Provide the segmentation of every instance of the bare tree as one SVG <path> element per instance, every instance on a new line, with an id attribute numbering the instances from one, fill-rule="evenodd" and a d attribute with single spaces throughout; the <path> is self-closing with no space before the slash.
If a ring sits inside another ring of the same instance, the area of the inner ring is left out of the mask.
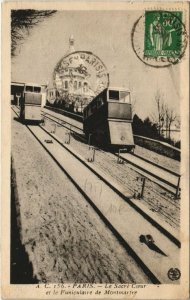
<path id="1" fill-rule="evenodd" d="M 135 94 L 134 89 L 130 82 L 129 82 L 128 86 L 131 96 L 131 107 L 132 115 L 133 117 L 135 113 L 135 109 L 137 102 L 137 98 Z"/>
<path id="2" fill-rule="evenodd" d="M 156 109 L 156 113 L 152 115 L 152 118 L 155 123 L 156 123 L 158 128 L 159 134 L 160 135 L 164 127 L 165 127 L 166 133 L 166 138 L 171 139 L 171 126 L 173 122 L 177 119 L 177 115 L 174 110 L 175 109 L 170 108 L 165 102 L 164 97 L 164 95 L 158 90 L 155 95 Z"/>
<path id="3" fill-rule="evenodd" d="M 24 39 L 26 35 L 29 35 L 30 29 L 34 27 L 34 26 L 38 24 L 46 18 L 51 16 L 57 11 L 53 10 L 31 10 L 26 9 L 24 10 L 11 10 L 11 56 L 15 56 L 16 51 L 17 47 Z"/>
<path id="4" fill-rule="evenodd" d="M 165 120 L 164 121 L 166 133 L 166 138 L 169 138 L 168 134 L 169 120 L 169 109 L 168 105 L 165 105 Z"/>
<path id="5" fill-rule="evenodd" d="M 168 134 L 167 136 L 170 140 L 171 136 L 171 127 L 172 123 L 176 120 L 177 116 L 173 109 L 168 107 L 167 105 L 165 108 L 165 112 L 166 126 L 166 130 Z"/>
<path id="6" fill-rule="evenodd" d="M 156 109 L 156 113 L 151 115 L 152 120 L 156 123 L 158 128 L 159 134 L 160 136 L 165 120 L 165 109 L 164 96 L 158 89 L 155 95 Z"/>
<path id="7" fill-rule="evenodd" d="M 176 115 L 176 121 L 175 119 L 176 123 L 175 121 L 176 126 L 176 129 L 180 130 L 181 124 L 181 120 L 179 115 Z"/>
<path id="8" fill-rule="evenodd" d="M 137 103 L 137 99 L 134 95 L 131 101 L 131 106 L 132 116 L 134 116 L 136 103 Z"/>

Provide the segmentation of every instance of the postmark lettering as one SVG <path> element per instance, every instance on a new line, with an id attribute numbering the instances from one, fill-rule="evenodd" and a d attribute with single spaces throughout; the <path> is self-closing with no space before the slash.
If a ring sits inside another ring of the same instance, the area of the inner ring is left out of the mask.
<path id="1" fill-rule="evenodd" d="M 187 32 L 185 26 L 182 21 L 183 19 L 183 11 L 174 11 L 176 12 L 156 10 L 158 11 L 145 11 L 145 14 L 138 19 L 134 25 L 131 36 L 133 49 L 139 59 L 146 64 L 150 66 L 158 68 L 161 67 L 167 67 L 173 64 L 174 65 L 180 62 L 184 55 L 187 45 L 188 38 L 187 37 Z"/>

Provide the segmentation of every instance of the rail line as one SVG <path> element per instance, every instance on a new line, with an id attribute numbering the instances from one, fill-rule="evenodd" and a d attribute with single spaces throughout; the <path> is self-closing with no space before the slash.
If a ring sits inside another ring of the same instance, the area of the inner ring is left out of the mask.
<path id="1" fill-rule="evenodd" d="M 136 154 L 129 154 L 127 153 L 123 154 L 117 153 L 119 154 L 114 154 L 134 167 L 134 169 L 142 175 L 148 178 L 160 186 L 167 191 L 175 195 L 176 198 L 179 198 L 180 192 L 180 174 L 177 173 L 170 170 L 151 161 Z M 69 130 L 75 134 L 77 134 L 79 139 L 88 143 L 84 135 L 83 134 L 83 130 L 81 125 L 81 127 L 74 125 L 74 124 L 64 120 L 64 121 L 58 117 L 55 116 L 50 113 L 43 111 L 43 118 L 48 119 L 56 124 L 65 128 Z M 65 113 L 65 112 L 69 115 L 73 115 L 75 114 L 59 109 Z M 144 167 L 142 163 L 142 162 L 144 162 Z M 159 174 L 161 171 L 161 177 Z"/>
<path id="2" fill-rule="evenodd" d="M 127 196 L 117 189 L 117 186 L 102 174 L 93 166 L 79 155 L 73 151 L 70 145 L 66 145 L 53 134 L 49 133 L 46 129 L 40 126 L 34 126 L 26 125 L 28 129 L 45 150 L 73 183 L 79 191 L 92 206 L 119 241 L 136 261 L 153 283 L 157 284 L 170 282 L 167 276 L 167 272 L 174 264 L 179 268 L 179 255 L 180 241 L 174 236 L 144 212 L 139 209 Z M 92 191 L 87 183 L 91 183 L 91 187 L 93 182 L 101 184 L 101 193 L 98 195 L 97 191 Z M 142 236 L 142 230 L 145 235 L 148 234 L 153 237 L 156 241 L 139 240 Z M 112 205 L 119 207 L 123 206 L 121 210 L 116 212 L 111 210 Z M 80 172 L 75 172 L 81 168 L 83 171 L 84 177 L 80 175 Z M 53 143 L 46 143 L 51 139 Z M 160 268 L 156 267 L 160 264 Z"/>
<path id="3" fill-rule="evenodd" d="M 152 165 L 161 169 L 177 177 L 181 176 L 180 175 L 180 174 L 169 169 L 164 167 L 163 166 L 156 163 L 146 158 L 135 153 L 131 153 L 132 155 L 146 162 L 151 164 Z"/>
<path id="4" fill-rule="evenodd" d="M 146 178 L 146 180 L 144 196 L 142 195 L 143 203 L 155 214 L 156 214 L 167 223 L 171 226 L 178 228 L 180 223 L 180 210 L 179 201 L 174 199 L 178 198 L 176 196 L 177 186 L 173 185 L 173 187 L 164 185 L 161 181 L 154 176 L 154 177 L 147 173 L 145 168 L 144 174 L 139 168 L 133 167 L 134 171 Z M 125 180 L 120 179 L 118 175 L 118 170 L 120 174 L 127 172 L 126 171 L 125 166 L 129 169 L 130 165 L 129 160 L 127 165 L 123 166 L 124 165 L 114 163 L 112 158 L 108 159 L 108 156 L 113 155 L 113 153 L 105 152 L 101 149 L 96 149 L 96 156 L 97 162 L 94 164 L 98 164 L 101 169 L 106 173 L 110 175 L 112 178 L 131 191 L 131 195 L 135 194 L 136 187 L 136 183 L 126 183 Z M 71 130 L 74 139 L 80 140 L 83 143 L 87 144 L 87 141 L 83 134 L 82 127 L 76 127 L 81 131 L 76 132 L 73 127 Z M 98 162 L 101 158 L 102 162 L 106 161 L 104 160 L 111 160 L 109 167 L 112 171 L 111 173 L 107 166 L 102 163 Z M 153 195 L 153 199 L 148 195 L 150 190 Z M 151 186 L 151 182 L 156 183 Z M 178 177 L 175 179 L 177 183 Z M 134 180 L 135 181 L 137 177 L 137 174 Z M 126 154 L 131 156 L 133 154 Z M 165 167 L 163 171 L 167 170 Z M 131 172 L 130 177 L 133 176 Z M 47 120 L 49 117 L 47 114 Z M 168 179 L 170 176 L 168 174 Z M 68 126 L 65 127 L 68 129 Z M 174 176 L 173 173 L 171 176 Z M 148 165 L 151 166 L 151 164 Z"/>
<path id="5" fill-rule="evenodd" d="M 170 191 L 169 194 L 163 187 L 147 178 L 144 190 L 144 195 L 140 196 L 140 199 L 149 210 L 152 211 L 156 218 L 156 215 L 171 226 L 178 229 L 180 224 L 180 202 L 174 199 Z M 96 158 L 94 164 L 98 166 L 105 174 L 109 174 L 112 178 L 115 181 L 122 185 L 124 189 L 127 188 L 130 192 L 132 198 L 136 190 L 138 174 L 140 173 L 138 169 L 133 171 L 131 169 L 130 164 L 118 164 L 114 158 L 114 154 L 109 152 L 105 152 L 104 150 L 96 148 Z M 65 130 L 71 132 L 72 142 L 72 146 L 78 150 L 76 151 L 86 158 L 86 154 L 89 150 L 89 147 L 85 138 L 82 131 L 82 127 L 76 126 L 78 130 L 77 131 L 72 128 L 73 123 L 71 123 L 69 118 L 69 124 L 68 126 L 64 116 L 64 122 L 63 123 L 59 116 L 56 120 L 53 117 L 49 120 L 49 115 L 46 115 L 47 125 L 52 125 L 48 129 L 51 133 L 56 131 L 56 135 L 60 136 L 61 131 L 58 130 L 58 128 L 64 128 L 61 135 L 63 139 L 65 139 L 64 134 Z M 127 173 L 131 173 L 126 178 Z M 77 144 L 78 140 L 82 143 Z M 88 145 L 87 149 L 85 145 Z M 57 127 L 58 133 L 56 130 Z"/>
<path id="6" fill-rule="evenodd" d="M 152 211 L 159 212 L 159 214 L 162 214 L 165 218 L 166 219 L 170 221 L 170 225 L 171 224 L 177 225 L 175 226 L 178 227 L 180 221 L 175 221 L 175 219 L 170 215 L 162 209 L 160 208 L 155 208 L 155 204 L 154 200 L 148 199 L 147 201 L 146 197 L 143 197 L 143 202 L 145 202 L 150 206 Z M 174 209 L 180 210 L 180 207 L 178 206 L 172 201 L 165 197 L 164 200 L 170 204 L 174 207 Z M 131 187 L 129 187 L 129 188 L 132 194 L 134 191 L 135 190 Z M 116 179 L 118 180 L 122 186 L 124 184 L 122 180 L 120 179 L 121 180 Z M 153 188 L 148 188 L 154 193 L 155 193 L 155 190 L 151 189 Z M 116 178 L 110 174 L 113 178 L 114 179 Z M 160 197 L 159 193 L 158 195 L 158 199 Z M 105 168 L 105 174 L 107 170 Z"/>
<path id="7" fill-rule="evenodd" d="M 171 170 L 148 159 L 135 153 L 131 153 L 131 154 L 140 159 L 146 162 L 151 164 L 152 165 L 169 173 L 175 176 L 180 176 L 180 174 Z M 67 111 L 66 110 L 47 106 L 46 108 L 51 111 L 51 110 L 55 112 L 61 113 L 62 115 L 69 116 L 71 118 L 77 119 L 77 121 L 82 123 L 83 121 L 83 117 L 77 114 Z M 81 127 L 80 128 L 81 130 Z"/>
<path id="8" fill-rule="evenodd" d="M 65 116 L 68 116 L 82 123 L 83 121 L 83 116 L 78 114 L 73 113 L 66 110 L 57 108 L 50 106 L 45 106 L 45 108 L 50 110 L 56 112 Z"/>
<path id="9" fill-rule="evenodd" d="M 179 197 L 180 187 L 180 180 L 181 176 L 180 175 L 158 165 L 153 163 L 152 162 L 148 160 L 133 154 L 128 153 L 125 153 L 121 154 L 114 154 L 119 158 L 133 166 L 136 170 L 144 176 L 148 178 L 156 183 L 166 190 L 170 192 L 176 196 L 177 199 Z"/>
<path id="10" fill-rule="evenodd" d="M 180 174 L 177 173 L 170 170 L 151 161 L 138 155 L 133 153 L 131 154 L 125 153 L 127 154 L 122 154 L 118 153 L 120 154 L 115 154 L 115 155 L 120 157 L 121 158 L 126 162 L 132 165 L 136 170 L 138 172 L 156 183 L 166 190 L 170 192 L 176 196 L 177 199 L 179 197 L 180 187 Z M 68 122 L 64 122 L 68 124 L 73 128 L 70 128 L 72 132 L 78 133 L 78 130 L 81 134 L 83 132 L 82 127 L 79 127 Z M 56 117 L 51 114 L 45 112 L 45 117 L 50 119 L 52 121 L 56 120 L 55 121 L 58 125 L 60 121 L 60 118 Z M 79 135 L 79 138 L 82 139 L 87 142 L 87 141 L 84 136 Z M 77 128 L 77 132 L 73 129 Z M 74 114 L 72 113 L 68 113 L 72 115 Z M 159 174 L 161 171 L 161 177 Z M 143 166 L 142 162 L 144 162 Z M 66 127 L 65 125 L 62 126 Z M 68 126 L 67 129 L 69 129 Z"/>
<path id="11" fill-rule="evenodd" d="M 50 119 L 50 120 L 55 122 L 56 124 L 61 125 L 66 128 L 72 130 L 70 131 L 75 131 L 71 128 L 73 128 L 79 131 L 83 132 L 83 130 L 79 127 L 75 125 L 72 124 L 74 123 L 70 123 L 66 121 L 64 121 L 57 117 L 52 115 L 53 114 L 46 113 L 48 112 L 43 111 L 43 114 L 42 114 L 44 118 L 46 118 Z M 65 125 L 65 124 L 69 124 L 67 125 L 72 126 L 70 128 Z"/>
<path id="12" fill-rule="evenodd" d="M 145 196 L 142 196 L 143 201 L 144 205 L 149 207 L 150 211 L 157 215 L 172 227 L 178 228 L 180 223 L 179 214 L 180 209 L 179 205 L 179 201 L 172 199 L 173 197 L 170 192 L 165 194 L 165 190 L 160 183 L 161 182 L 156 182 L 156 186 L 154 183 L 156 178 L 152 177 L 146 179 L 145 192 Z M 112 178 L 114 180 L 123 186 L 124 190 L 126 188 L 130 191 L 132 199 L 136 189 L 137 182 L 136 182 L 138 174 L 142 175 L 137 167 L 132 173 L 129 163 L 125 164 L 117 164 L 114 159 L 113 153 L 105 152 L 104 150 L 96 148 L 96 158 L 95 163 L 105 174 L 109 174 Z M 51 121 L 47 123 L 47 128 L 50 125 L 49 131 L 53 133 L 60 135 L 59 127 L 64 127 L 63 132 L 66 130 L 72 134 L 71 137 L 73 137 L 72 141 L 72 146 L 77 149 L 80 154 L 82 150 L 82 156 L 85 157 L 88 151 L 89 147 L 86 139 L 84 135 L 81 127 L 73 125 L 73 123 L 64 121 L 58 117 L 55 117 L 48 113 L 44 115 L 46 121 Z M 128 177 L 127 181 L 122 178 L 126 171 L 128 174 L 130 170 L 130 178 Z M 149 190 L 151 190 L 153 194 L 153 198 L 149 196 Z M 81 143 L 78 148 L 77 141 L 79 139 Z M 146 172 L 143 176 L 147 176 Z M 131 155 L 127 153 L 127 155 L 133 156 Z M 85 147 L 87 144 L 88 148 Z"/>

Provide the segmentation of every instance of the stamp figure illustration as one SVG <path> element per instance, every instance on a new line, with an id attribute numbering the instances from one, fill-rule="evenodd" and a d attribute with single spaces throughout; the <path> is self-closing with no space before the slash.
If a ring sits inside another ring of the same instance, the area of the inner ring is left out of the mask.
<path id="1" fill-rule="evenodd" d="M 157 57 L 161 56 L 166 57 L 175 57 L 179 56 L 181 52 L 182 30 L 182 12 L 175 12 L 173 13 L 163 12 L 145 11 L 145 26 L 144 49 L 144 56 L 151 57 Z"/>
<path id="2" fill-rule="evenodd" d="M 166 67 L 180 63 L 185 55 L 188 42 L 188 37 L 187 33 L 186 26 L 184 22 L 185 17 L 182 11 L 162 11 L 158 10 L 156 11 L 145 11 L 144 15 L 141 15 L 134 25 L 132 29 L 131 36 L 132 46 L 134 51 L 136 55 L 141 61 L 147 65 L 157 68 Z"/>

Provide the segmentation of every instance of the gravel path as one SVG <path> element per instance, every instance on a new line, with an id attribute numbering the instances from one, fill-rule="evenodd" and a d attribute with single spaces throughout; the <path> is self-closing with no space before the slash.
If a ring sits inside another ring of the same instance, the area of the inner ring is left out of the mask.
<path id="1" fill-rule="evenodd" d="M 180 200 L 175 198 L 171 193 L 166 191 L 155 183 L 147 179 L 146 181 L 143 200 L 138 200 L 143 202 L 144 204 L 159 217 L 175 229 L 179 229 L 180 223 Z M 95 159 L 95 165 L 101 169 L 105 174 L 108 174 L 113 177 L 114 180 L 123 185 L 126 190 L 133 196 L 135 191 L 138 191 L 138 185 L 141 189 L 141 184 L 137 182 L 137 178 L 139 174 L 131 168 L 130 164 L 117 164 L 117 159 L 114 155 L 109 152 L 105 152 L 100 150 L 96 150 Z M 87 159 L 88 155 L 88 145 L 80 140 L 76 134 L 72 134 L 71 139 L 71 145 L 79 154 Z M 57 127 L 56 131 L 56 135 L 64 142 L 65 136 L 65 131 L 63 127 Z M 53 127 L 51 122 L 46 120 L 45 127 L 47 130 L 51 131 Z"/>
<path id="2" fill-rule="evenodd" d="M 15 119 L 12 123 L 12 154 L 16 171 L 17 186 L 19 191 L 19 198 L 21 221 L 21 227 L 22 241 L 28 254 L 33 266 L 34 273 L 40 282 L 76 282 L 105 283 L 109 282 L 122 283 L 149 283 L 148 279 L 130 256 L 126 252 L 83 197 L 78 192 L 74 186 L 55 164 L 26 128 Z"/>

